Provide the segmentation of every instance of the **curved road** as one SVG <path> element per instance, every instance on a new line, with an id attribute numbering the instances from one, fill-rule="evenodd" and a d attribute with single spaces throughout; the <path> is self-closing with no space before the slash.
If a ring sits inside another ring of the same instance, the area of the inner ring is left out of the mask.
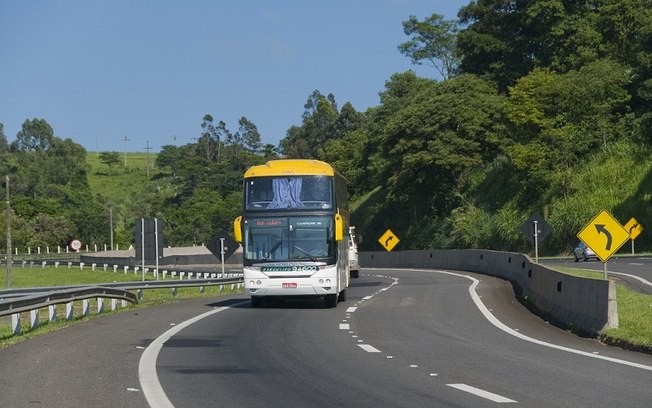
<path id="1" fill-rule="evenodd" d="M 649 407 L 652 401 L 652 355 L 624 351 L 566 333 L 533 316 L 515 300 L 511 285 L 496 278 L 464 272 L 362 269 L 361 278 L 353 281 L 346 301 L 334 309 L 324 309 L 321 301 L 306 300 L 267 304 L 263 309 L 251 309 L 245 298 L 231 297 L 213 304 L 203 300 L 108 316 L 0 350 L 0 372 L 3 406 L 75 407 L 102 406 L 148 407 L 146 397 L 160 406 L 187 407 L 431 407 L 435 406 L 488 407 L 502 402 L 531 407 Z M 188 325 L 183 321 L 203 313 L 204 317 Z M 24 388 L 25 380 L 35 387 Z"/>

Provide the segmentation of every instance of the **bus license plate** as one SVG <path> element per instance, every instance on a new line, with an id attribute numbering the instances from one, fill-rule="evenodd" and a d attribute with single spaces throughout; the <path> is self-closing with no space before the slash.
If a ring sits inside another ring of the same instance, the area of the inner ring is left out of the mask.
<path id="1" fill-rule="evenodd" d="M 297 288 L 297 283 L 293 282 L 284 282 L 283 284 L 282 282 L 282 287 L 285 288 Z"/>

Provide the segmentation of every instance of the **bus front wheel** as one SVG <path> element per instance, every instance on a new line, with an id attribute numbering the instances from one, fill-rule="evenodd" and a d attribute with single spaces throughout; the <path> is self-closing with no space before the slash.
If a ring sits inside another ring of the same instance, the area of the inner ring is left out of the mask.
<path id="1" fill-rule="evenodd" d="M 259 308 L 263 306 L 263 298 L 258 296 L 252 296 L 251 299 L 251 303 L 252 307 L 257 308 Z"/>
<path id="2" fill-rule="evenodd" d="M 325 295 L 325 303 L 327 308 L 333 308 L 337 306 L 338 300 L 338 295 L 336 294 L 327 294 L 329 295 Z"/>
<path id="3" fill-rule="evenodd" d="M 339 295 L 339 302 L 345 302 L 346 300 L 346 289 L 345 289 L 341 291 Z"/>

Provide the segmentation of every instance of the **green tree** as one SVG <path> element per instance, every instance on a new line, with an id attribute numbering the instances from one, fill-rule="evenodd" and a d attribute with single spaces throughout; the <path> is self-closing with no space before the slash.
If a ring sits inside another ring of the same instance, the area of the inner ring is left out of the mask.
<path id="1" fill-rule="evenodd" d="M 387 163 L 384 172 L 389 200 L 404 204 L 409 211 L 409 222 L 415 225 L 425 215 L 440 216 L 445 215 L 457 205 L 456 198 L 464 177 L 474 168 L 492 160 L 497 155 L 502 127 L 501 122 L 503 100 L 491 84 L 471 75 L 462 75 L 441 83 L 432 83 L 420 90 L 410 102 L 394 114 L 384 128 L 385 135 L 381 149 L 383 158 Z"/>
<path id="2" fill-rule="evenodd" d="M 240 136 L 245 149 L 251 153 L 259 153 L 262 145 L 261 136 L 255 124 L 243 116 L 239 121 L 239 128 L 238 132 Z"/>
<path id="3" fill-rule="evenodd" d="M 283 153 L 290 158 L 318 158 L 318 152 L 324 145 L 327 141 L 336 137 L 335 130 L 335 125 L 339 114 L 334 96 L 331 94 L 325 97 L 317 90 L 312 93 L 304 106 L 303 120 L 301 127 L 294 126 L 289 129 L 285 138 L 280 141 L 280 146 Z"/>
<path id="4" fill-rule="evenodd" d="M 31 120 L 25 120 L 20 131 L 18 133 L 15 140 L 12 144 L 13 148 L 19 151 L 45 151 L 49 150 L 53 142 L 54 134 L 52 127 L 43 119 L 35 119 Z"/>
<path id="5" fill-rule="evenodd" d="M 9 147 L 8 141 L 6 136 L 4 132 L 4 124 L 0 122 L 0 153 L 3 153 L 7 151 Z"/>
<path id="6" fill-rule="evenodd" d="M 119 165 L 121 164 L 121 160 L 118 152 L 103 152 L 99 154 L 99 158 L 100 162 L 108 166 L 110 170 L 112 170 L 114 166 Z"/>
<path id="7" fill-rule="evenodd" d="M 408 20 L 403 22 L 403 28 L 406 35 L 411 36 L 410 40 L 398 46 L 399 51 L 404 55 L 410 58 L 413 64 L 425 64 L 433 67 L 443 79 L 450 79 L 457 71 L 458 62 L 456 40 L 459 29 L 457 22 L 453 20 L 444 20 L 443 15 L 434 14 L 420 22 L 415 16 L 410 16 Z"/>
<path id="8" fill-rule="evenodd" d="M 213 117 L 209 114 L 205 114 L 201 124 L 202 132 L 200 137 L 198 140 L 197 147 L 205 154 L 206 160 L 214 160 L 218 163 L 220 162 L 221 142 L 220 138 L 221 134 L 213 123 Z M 219 123 L 223 125 L 223 122 Z"/>

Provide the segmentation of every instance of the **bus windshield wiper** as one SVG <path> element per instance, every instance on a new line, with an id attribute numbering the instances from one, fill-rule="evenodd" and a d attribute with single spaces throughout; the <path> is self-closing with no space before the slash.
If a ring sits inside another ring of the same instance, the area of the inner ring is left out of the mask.
<path id="1" fill-rule="evenodd" d="M 296 245 L 293 245 L 293 247 L 306 255 L 307 255 L 310 260 L 314 262 L 318 262 L 309 252 L 302 248 Z"/>
<path id="2" fill-rule="evenodd" d="M 280 241 L 276 243 L 272 248 L 262 259 L 262 261 L 266 261 L 276 249 L 280 246 L 282 241 Z"/>

